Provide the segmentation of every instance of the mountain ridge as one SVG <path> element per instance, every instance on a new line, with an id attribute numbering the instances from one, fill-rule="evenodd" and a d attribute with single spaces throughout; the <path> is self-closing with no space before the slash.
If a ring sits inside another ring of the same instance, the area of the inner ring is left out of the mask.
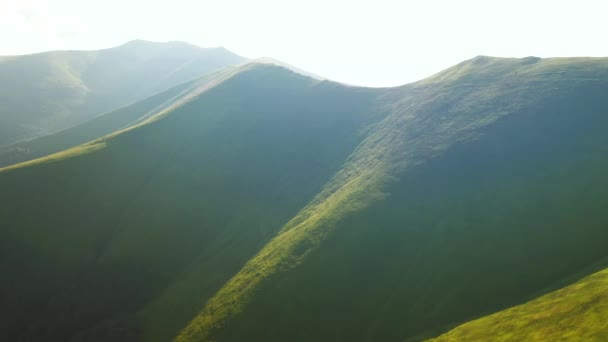
<path id="1" fill-rule="evenodd" d="M 51 338 L 80 336 L 84 340 L 112 332 L 99 326 L 106 319 L 147 341 L 245 340 L 403 340 L 485 313 L 522 303 L 529 296 L 605 257 L 607 216 L 604 212 L 608 140 L 605 136 L 608 80 L 608 59 L 539 60 L 474 58 L 423 80 L 399 87 L 383 89 L 352 87 L 329 81 L 318 81 L 277 66 L 254 64 L 229 71 L 212 86 L 204 85 L 178 105 L 159 112 L 140 124 L 80 146 L 79 155 L 55 155 L 53 163 L 37 163 L 0 170 L 5 227 L 0 232 L 7 247 L 0 256 L 0 265 L 23 289 L 3 289 L 0 293 L 32 294 L 29 305 L 5 304 L 4 315 L 16 328 L 31 327 L 26 332 L 14 331 L 14 336 Z M 28 282 L 41 264 L 63 276 L 42 290 Z M 26 272 L 19 273 L 3 262 L 24 256 Z M 40 308 L 39 318 L 28 317 L 26 308 Z M 127 318 L 115 314 L 122 307 L 129 307 Z M 11 308 L 26 315 L 9 316 Z"/>
<path id="2" fill-rule="evenodd" d="M 218 84 L 239 73 L 260 65 L 276 65 L 302 75 L 311 77 L 307 74 L 302 74 L 299 70 L 284 63 L 254 61 L 237 67 L 230 67 L 204 76 L 198 79 L 184 83 L 148 99 L 122 108 L 113 112 L 107 113 L 80 125 L 56 133 L 0 148 L 0 169 L 48 155 L 105 136 L 110 135 L 141 124 L 172 110 Z M 143 102 L 150 102 L 154 98 L 162 98 L 161 102 L 154 101 L 155 105 L 151 107 L 145 106 L 143 111 L 135 108 L 142 107 Z M 104 122 L 108 120 L 111 124 L 106 127 L 94 127 L 99 126 L 98 122 Z"/>
<path id="3" fill-rule="evenodd" d="M 235 276 L 235 281 L 241 281 L 250 285 L 245 286 L 244 284 L 240 285 L 237 283 L 232 284 L 227 282 L 225 294 L 222 291 L 218 292 L 217 296 L 231 298 L 226 300 L 220 299 L 216 302 L 210 301 L 202 312 L 200 318 L 197 318 L 198 321 L 193 321 L 189 327 L 178 337 L 178 341 L 200 340 L 204 340 L 210 338 L 211 331 L 216 330 L 218 326 L 221 326 L 221 322 L 229 318 L 239 312 L 229 312 L 225 314 L 222 313 L 222 307 L 231 307 L 228 303 L 233 300 L 237 296 L 231 288 L 240 289 L 248 289 L 243 291 L 250 291 L 251 285 L 257 283 L 249 276 L 246 275 L 249 273 L 254 273 L 259 266 L 255 266 L 256 263 L 271 265 L 270 261 L 264 261 L 265 255 L 280 254 L 285 252 L 280 252 L 275 248 L 283 248 L 281 246 L 289 246 L 289 244 L 282 242 L 277 242 L 277 247 L 272 247 L 272 242 L 266 247 L 270 248 L 268 252 L 262 250 L 259 255 L 261 259 L 256 261 L 257 257 L 251 260 L 251 264 L 246 265 L 243 269 L 244 274 Z M 411 143 L 401 143 L 397 141 L 388 144 L 396 147 L 394 157 L 389 153 L 387 158 L 394 160 L 389 164 L 393 164 L 398 169 L 405 167 L 409 164 L 403 157 L 408 154 L 403 155 L 403 149 L 407 150 L 406 146 L 411 145 Z M 396 115 L 394 115 L 394 119 L 390 120 L 391 116 L 390 115 L 384 120 L 389 120 L 386 127 L 408 127 L 396 120 L 401 120 L 405 119 L 405 123 L 409 120 L 407 110 L 405 112 L 401 111 L 397 111 Z M 437 142 L 428 141 L 428 147 L 421 147 L 425 152 L 420 156 L 425 155 L 427 158 L 435 153 L 441 153 L 441 150 L 446 148 L 451 143 L 446 142 L 442 143 L 438 146 L 445 145 L 446 147 L 442 147 L 438 150 L 433 146 L 437 146 Z M 472 137 L 470 133 L 462 134 L 464 133 L 453 132 L 453 128 L 450 126 L 450 131 L 446 131 L 443 133 L 438 132 L 434 133 L 427 133 L 429 137 L 448 137 L 448 135 L 444 134 L 451 131 L 451 134 L 458 134 L 465 137 L 468 136 Z M 489 124 L 493 121 L 508 113 L 500 113 L 499 111 L 493 119 L 490 115 L 489 119 L 483 119 L 481 127 Z M 365 170 L 366 171 L 373 170 L 373 164 L 364 163 L 365 167 L 355 167 L 355 169 Z M 413 135 L 417 137 L 416 144 L 424 143 L 421 134 L 417 132 Z M 472 132 L 474 132 L 476 128 L 475 126 L 467 127 L 468 125 L 465 120 L 463 128 Z M 378 152 L 368 154 L 380 159 L 383 159 L 383 154 Z M 299 251 L 298 253 L 308 253 L 314 245 L 314 243 L 309 242 L 308 251 L 304 252 Z M 417 156 L 413 155 L 411 156 L 415 158 L 412 161 L 414 165 L 421 163 L 423 161 L 416 160 Z M 245 292 L 244 292 L 242 301 L 237 298 L 236 302 L 243 302 L 249 295 Z M 373 192 L 374 193 L 378 191 L 371 191 L 370 187 L 368 200 L 374 198 Z M 301 224 L 306 224 L 306 219 L 299 219 L 295 218 L 296 222 L 304 222 Z M 413 84 L 413 87 L 417 87 L 424 86 L 424 81 L 421 83 Z M 486 96 L 487 90 L 483 89 L 478 93 Z M 284 231 L 288 232 L 291 228 L 288 228 L 290 224 L 288 223 Z M 355 206 L 355 208 L 360 209 L 357 205 L 350 201 L 350 204 Z M 393 134 L 381 131 L 383 135 L 385 134 L 389 136 Z M 465 63 L 474 63 L 476 60 L 466 61 Z M 519 110 L 517 106 L 510 110 L 515 111 Z M 434 98 L 436 94 L 429 94 L 430 98 Z M 318 239 L 314 237 L 310 237 L 309 239 L 313 241 Z M 279 235 L 276 241 L 281 241 L 281 235 Z M 419 93 L 411 96 L 420 97 Z M 441 124 L 435 129 L 442 129 Z M 296 258 L 292 263 L 299 263 Z M 428 119 L 421 115 L 420 119 Z M 438 125 L 438 121 L 434 121 L 434 125 Z M 303 208 L 304 213 L 305 212 L 310 209 Z M 221 316 L 218 319 L 213 317 L 219 315 Z M 494 101 L 491 96 L 488 101 Z M 311 228 L 301 228 L 306 231 Z M 527 104 L 521 104 L 519 105 L 525 107 Z M 297 247 L 284 247 L 287 248 L 292 248 L 297 249 Z M 345 181 L 345 185 L 349 183 L 349 181 Z M 476 121 L 469 118 L 466 120 Z M 352 156 L 349 158 L 358 159 Z M 366 177 L 370 180 L 369 176 L 362 176 Z M 238 280 L 240 276 L 243 280 Z M 416 126 L 423 127 L 419 125 L 413 125 Z M 463 143 L 462 139 L 459 143 Z M 360 146 L 357 148 L 365 148 Z M 268 266 L 272 270 L 272 266 Z M 240 328 L 235 330 L 240 331 Z M 327 231 L 328 227 L 324 229 Z M 387 178 L 388 176 L 382 176 Z M 338 190 L 337 195 L 340 190 Z"/>

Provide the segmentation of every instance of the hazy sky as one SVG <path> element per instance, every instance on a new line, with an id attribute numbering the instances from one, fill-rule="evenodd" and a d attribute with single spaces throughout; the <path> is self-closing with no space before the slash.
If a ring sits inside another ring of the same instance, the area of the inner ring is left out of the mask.
<path id="1" fill-rule="evenodd" d="M 482 0 L 356 1 L 309 0 L 305 1 L 271 0 L 144 0 L 0 0 L 0 54 L 19 54 L 58 49 L 96 49 L 118 45 L 136 38 L 157 41 L 182 40 L 204 47 L 223 46 L 241 55 L 252 58 L 267 56 L 282 60 L 301 68 L 342 82 L 372 86 L 389 86 L 403 84 L 423 78 L 460 61 L 479 55 L 508 56 L 608 56 L 608 15 L 606 1 L 515 0 L 501 1 Z"/>

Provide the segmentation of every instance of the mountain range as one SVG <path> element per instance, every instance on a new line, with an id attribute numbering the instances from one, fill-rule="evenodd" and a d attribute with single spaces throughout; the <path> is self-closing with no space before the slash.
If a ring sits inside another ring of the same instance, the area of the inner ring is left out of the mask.
<path id="1" fill-rule="evenodd" d="M 250 62 L 224 68 L 175 85 L 127 106 L 107 109 L 108 113 L 56 133 L 0 149 L 0 258 L 0 316 L 4 338 L 13 341 L 360 341 L 604 340 L 608 334 L 606 296 L 608 153 L 608 58 L 504 58 L 477 56 L 415 83 L 393 88 L 354 87 L 316 77 L 273 63 Z"/>
<path id="2" fill-rule="evenodd" d="M 205 74 L 228 66 L 244 63 L 246 59 L 223 48 L 203 48 L 182 42 L 159 43 L 140 40 L 135 40 L 114 48 L 90 51 L 53 51 L 20 56 L 0 56 L 0 101 L 3 105 L 0 109 L 0 146 L 54 132 L 86 121 L 98 115 L 141 100 L 167 89 Z"/>

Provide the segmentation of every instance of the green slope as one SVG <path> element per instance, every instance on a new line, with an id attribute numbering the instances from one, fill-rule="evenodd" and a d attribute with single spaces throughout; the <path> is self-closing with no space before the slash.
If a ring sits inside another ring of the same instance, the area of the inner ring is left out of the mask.
<path id="1" fill-rule="evenodd" d="M 513 303 L 605 255 L 607 215 L 603 211 L 608 199 L 602 191 L 588 192 L 590 185 L 606 188 L 606 117 L 606 60 L 549 60 L 536 64 L 527 60 L 475 59 L 428 80 L 391 92 L 383 99 L 393 111 L 359 147 L 345 167 L 323 192 L 206 304 L 200 314 L 179 336 L 179 341 L 214 340 L 222 341 L 257 340 L 397 340 L 414 336 L 457 319 Z M 537 253 L 547 258 L 534 263 L 531 258 Z M 573 232 L 571 222 L 577 222 L 577 232 Z M 580 170 L 572 166 L 584 162 Z M 587 140 L 576 140 L 588 134 Z M 390 182 L 396 176 L 400 182 Z"/>
<path id="2" fill-rule="evenodd" d="M 447 333 L 430 341 L 562 341 L 604 341 L 608 339 L 608 276 L 608 270 L 603 270 L 564 288 L 550 293 L 527 303 L 484 317 L 462 325 Z"/>
<path id="3" fill-rule="evenodd" d="M 376 90 L 352 89 L 328 82 L 320 82 L 273 66 L 250 66 L 230 76 L 223 82 L 147 124 L 54 156 L 9 168 L 0 173 L 1 195 L 2 269 L 12 280 L 2 284 L 2 305 L 3 332 L 12 339 L 62 340 L 78 335 L 87 340 L 113 329 L 100 326 L 105 322 L 134 333 L 166 340 L 175 335 L 196 313 L 202 304 L 293 215 L 314 195 L 360 141 L 363 127 L 376 120 L 369 109 L 377 94 Z M 142 328 L 130 327 L 133 320 L 141 322 Z M 54 278 L 41 285 L 41 281 L 52 274 Z"/>
<path id="4" fill-rule="evenodd" d="M 193 95 L 197 89 L 201 89 L 217 80 L 221 79 L 235 67 L 227 67 L 220 71 L 208 74 L 198 79 L 184 83 L 146 99 L 94 118 L 84 123 L 58 132 L 11 145 L 0 147 L 0 168 L 45 156 L 65 150 L 141 123 Z"/>
<path id="5" fill-rule="evenodd" d="M 205 49 L 181 42 L 157 43 L 142 41 L 133 41 L 118 47 L 94 51 L 55 51 L 0 59 L 0 101 L 3 105 L 0 109 L 0 146 L 46 134 L 86 121 L 102 113 L 110 111 L 145 98 L 182 83 L 228 66 L 242 63 L 245 59 L 222 48 Z"/>
<path id="6" fill-rule="evenodd" d="M 477 57 L 420 82 L 391 89 L 365 89 L 311 79 L 276 66 L 250 65 L 229 72 L 193 91 L 135 126 L 65 152 L 0 170 L 0 236 L 0 270 L 11 280 L 0 284 L 0 317 L 8 339 L 22 340 L 269 341 L 397 341 L 432 337 L 447 326 L 516 305 L 606 257 L 608 186 L 608 115 L 608 59 L 509 59 Z"/>

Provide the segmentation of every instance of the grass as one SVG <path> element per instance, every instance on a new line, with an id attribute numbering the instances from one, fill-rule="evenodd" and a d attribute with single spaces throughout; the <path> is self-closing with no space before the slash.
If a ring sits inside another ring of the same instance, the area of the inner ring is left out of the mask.
<path id="1" fill-rule="evenodd" d="M 8 263 L 12 281 L 4 284 L 3 293 L 17 293 L 28 301 L 15 303 L 4 297 L 2 316 L 10 323 L 4 335 L 40 340 L 55 340 L 96 333 L 95 323 L 101 319 L 130 327 L 135 320 L 146 339 L 163 341 L 173 338 L 212 295 L 307 202 L 316 194 L 363 137 L 359 131 L 372 121 L 367 110 L 378 92 L 374 90 L 349 91 L 344 86 L 316 81 L 273 66 L 244 67 L 244 72 L 202 93 L 197 90 L 191 100 L 162 115 L 131 129 L 99 139 L 105 148 L 74 154 L 89 145 L 3 170 L 0 174 L 3 225 L 1 231 L 4 243 L 2 260 L 22 259 L 18 264 Z M 42 286 L 31 283 L 31 277 L 55 273 L 55 281 Z M 23 270 L 36 269 L 44 264 L 45 272 Z M 20 329 L 30 325 L 37 327 L 24 332 Z M 117 317 L 115 313 L 127 311 L 129 315 Z"/>
<path id="2" fill-rule="evenodd" d="M 210 339 L 214 329 L 221 329 L 224 322 L 241 312 L 264 281 L 288 269 L 295 267 L 327 237 L 339 221 L 349 214 L 362 209 L 378 198 L 383 196 L 379 189 L 382 179 L 369 168 L 367 171 L 352 177 L 347 182 L 331 193 L 324 192 L 286 225 L 279 234 L 272 240 L 254 257 L 207 302 L 203 310 L 177 337 L 175 341 L 197 341 Z"/>
<path id="3" fill-rule="evenodd" d="M 608 270 L 602 270 L 562 289 L 550 293 L 524 304 L 513 307 L 461 325 L 447 333 L 429 341 L 443 342 L 454 341 L 564 341 L 605 341 L 608 337 L 608 294 L 606 290 L 608 286 Z"/>
<path id="4" fill-rule="evenodd" d="M 541 75 L 521 74 L 520 60 L 510 60 L 509 74 L 498 73 L 505 80 L 481 79 L 476 85 L 463 84 L 462 75 L 438 86 L 429 80 L 387 93 L 380 100 L 387 115 L 367 131 L 367 136 L 324 190 L 205 304 L 200 314 L 177 336 L 179 341 L 215 340 L 219 341 L 258 340 L 394 340 L 412 337 L 460 318 L 513 303 L 606 255 L 598 244 L 581 244 L 583 230 L 596 241 L 605 241 L 607 236 L 597 229 L 607 218 L 596 210 L 606 201 L 598 194 L 591 194 L 574 209 L 567 203 L 571 196 L 581 196 L 590 183 L 606 184 L 599 171 L 604 169 L 601 109 L 607 105 L 601 98 L 602 87 L 595 84 L 578 88 L 576 101 L 561 94 L 572 94 L 570 79 L 554 80 Z M 527 267 L 522 265 L 534 248 L 549 259 Z M 562 171 L 546 178 L 538 179 L 535 171 L 546 168 Z M 580 151 L 586 151 L 588 166 L 576 171 Z M 548 219 L 553 210 L 567 210 L 560 222 Z M 505 236 L 516 224 L 530 235 Z M 569 224 L 579 221 L 585 228 L 573 235 Z M 589 134 L 588 138 L 575 143 L 579 134 Z M 577 117 L 571 116 L 572 110 L 580 110 Z M 598 126 L 597 130 L 586 125 L 592 122 Z M 563 201 L 552 200 L 561 193 Z M 545 144 L 555 149 L 551 154 Z M 582 102 L 596 105 L 583 107 Z M 493 264 L 496 271 L 486 270 Z"/>
<path id="5" fill-rule="evenodd" d="M 518 304 L 547 287 L 605 257 L 607 188 L 606 87 L 606 60 L 586 59 L 565 60 L 503 59 L 479 57 L 415 84 L 389 89 L 367 89 L 311 79 L 274 66 L 249 66 L 222 74 L 221 82 L 191 87 L 187 93 L 128 127 L 88 145 L 0 172 L 1 229 L 0 269 L 12 279 L 0 285 L 0 297 L 6 337 L 41 340 L 94 339 L 122 328 L 144 341 L 221 341 L 402 340 L 442 328 L 447 325 Z"/>
<path id="6" fill-rule="evenodd" d="M 40 158 L 16 164 L 2 168 L 0 168 L 0 172 L 12 170 L 25 167 L 29 167 L 41 164 L 65 160 L 87 154 L 105 148 L 105 143 L 101 142 L 93 142 L 86 144 L 82 145 L 56 153 Z"/>

